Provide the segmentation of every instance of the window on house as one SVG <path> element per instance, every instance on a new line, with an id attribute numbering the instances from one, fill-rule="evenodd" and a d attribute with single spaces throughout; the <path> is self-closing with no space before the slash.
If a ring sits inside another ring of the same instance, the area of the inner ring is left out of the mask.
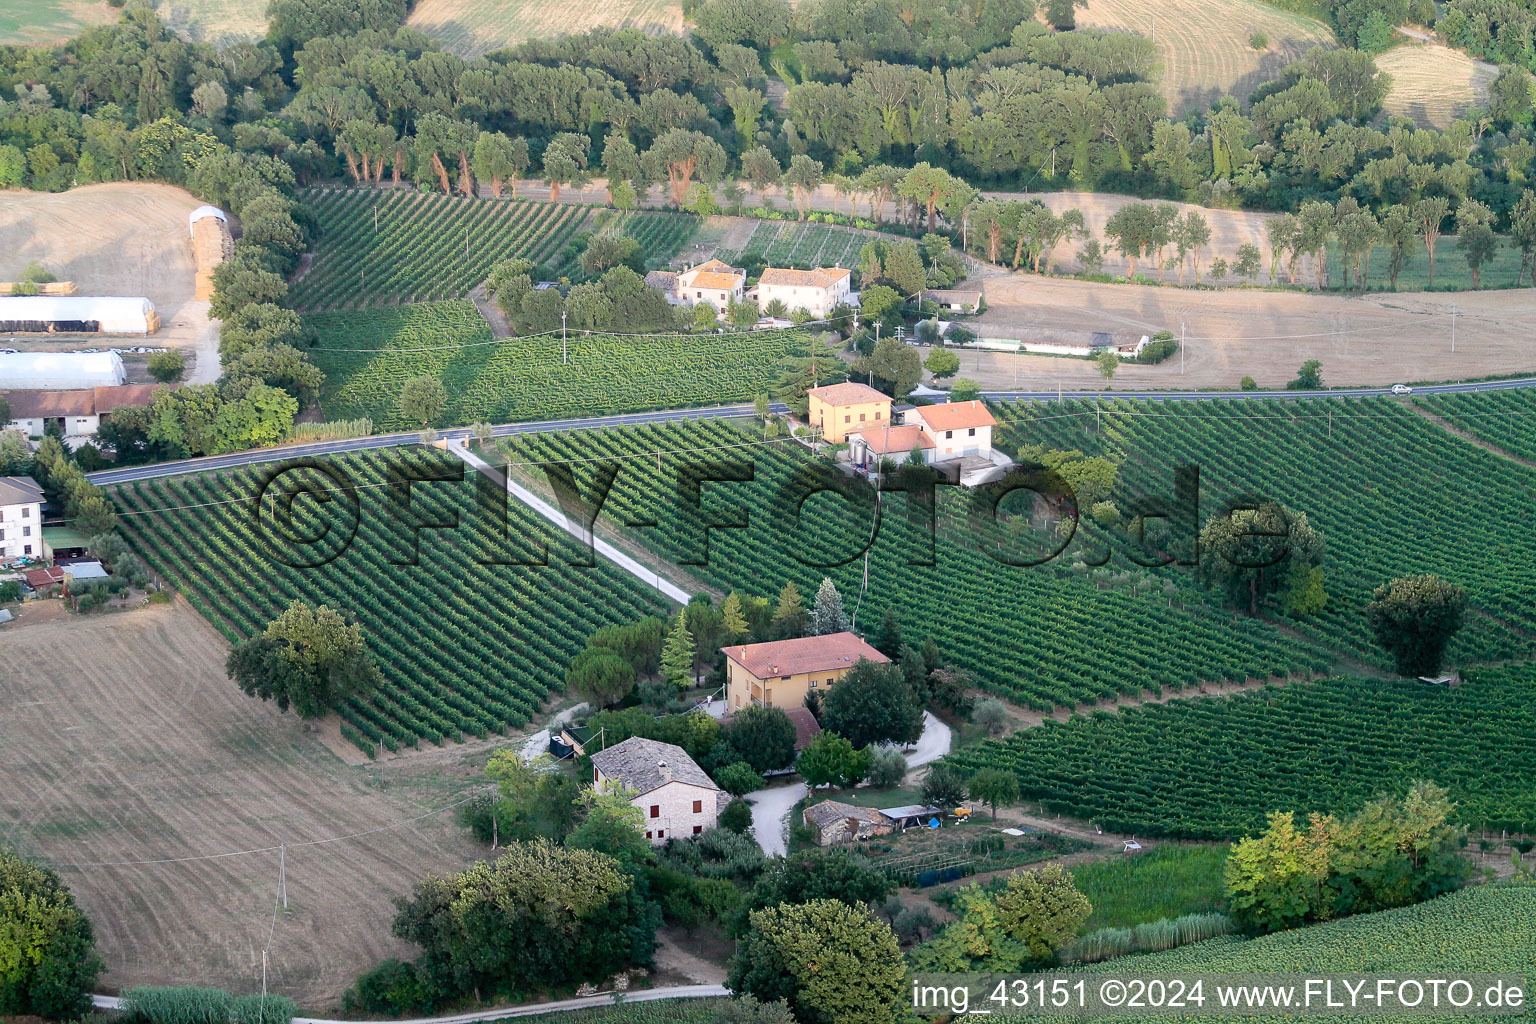
<path id="1" fill-rule="evenodd" d="M 650 805 L 650 818 L 659 818 L 659 805 Z"/>
<path id="2" fill-rule="evenodd" d="M 29 544 L 24 546 L 23 553 L 30 556 L 33 552 L 33 546 Z"/>
<path id="3" fill-rule="evenodd" d="M 665 833 L 664 830 L 657 830 L 656 835 L 656 839 L 661 839 L 665 837 Z"/>
<path id="4" fill-rule="evenodd" d="M 859 421 L 862 423 L 866 421 L 866 414 L 860 412 L 859 417 Z"/>
<path id="5" fill-rule="evenodd" d="M 645 833 L 645 837 L 649 840 L 653 838 L 653 834 L 650 830 Z"/>
<path id="6" fill-rule="evenodd" d="M 809 683 L 809 687 L 812 689 L 816 689 L 818 686 L 818 680 L 812 679 Z"/>
<path id="7" fill-rule="evenodd" d="M 851 421 L 851 414 L 845 414 L 845 424 L 850 423 Z"/>
<path id="8" fill-rule="evenodd" d="M 693 834 L 697 835 L 702 833 L 703 829 L 703 825 L 694 825 L 693 828 Z"/>
<path id="9" fill-rule="evenodd" d="M 693 814 L 702 813 L 702 800 L 695 800 L 693 803 Z"/>
<path id="10" fill-rule="evenodd" d="M 23 527 L 22 536 L 31 536 L 31 528 L 32 527 L 28 526 Z"/>
<path id="11" fill-rule="evenodd" d="M 948 429 L 945 433 L 945 438 L 950 440 L 953 436 L 953 431 Z"/>
<path id="12" fill-rule="evenodd" d="M 968 436 L 974 437 L 976 433 L 976 428 L 968 428 Z"/>
<path id="13" fill-rule="evenodd" d="M 883 411 L 877 410 L 874 415 L 875 421 L 880 421 L 883 417 Z"/>
<path id="14" fill-rule="evenodd" d="M 22 512 L 22 518 L 30 518 L 30 507 L 23 507 Z"/>

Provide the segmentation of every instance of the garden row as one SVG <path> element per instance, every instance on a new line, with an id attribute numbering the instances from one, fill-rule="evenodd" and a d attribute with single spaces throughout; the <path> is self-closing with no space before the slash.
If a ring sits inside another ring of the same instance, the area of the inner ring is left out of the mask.
<path id="1" fill-rule="evenodd" d="M 1261 828 L 1266 814 L 1277 809 L 1349 812 L 1385 790 L 1401 791 L 1411 779 L 1428 779 L 1448 788 L 1460 820 L 1475 827 L 1529 832 L 1536 824 L 1536 795 L 1526 781 L 1536 769 L 1536 748 L 1528 740 L 1536 731 L 1536 669 L 1522 666 L 1477 670 L 1456 688 L 1435 687 L 1416 682 L 1339 678 L 1223 698 L 1188 699 L 1054 722 L 957 753 L 953 759 L 968 768 L 1002 767 L 1018 775 L 1024 801 L 1043 805 L 1046 811 L 1084 817 L 1109 830 L 1199 838 L 1230 838 Z"/>
<path id="2" fill-rule="evenodd" d="M 798 265 L 855 267 L 864 244 L 870 241 L 872 236 L 846 229 L 822 224 L 788 221 L 763 221 L 758 223 L 748 243 L 738 252 L 720 254 L 720 258 L 737 265 L 753 262 L 779 267 Z"/>
<path id="3" fill-rule="evenodd" d="M 370 700 L 350 702 L 341 709 L 344 735 L 365 750 L 486 735 L 522 726 L 550 693 L 561 689 L 567 664 L 595 628 L 652 613 L 661 603 L 634 579 L 605 563 L 586 569 L 570 565 L 574 550 L 540 519 L 515 502 L 508 508 L 504 535 L 500 509 L 477 500 L 477 481 L 420 483 L 409 489 L 409 511 L 402 510 L 400 488 L 385 486 L 393 472 L 417 477 L 458 475 L 463 465 L 434 451 L 401 449 L 339 457 L 328 464 L 330 475 L 289 468 L 263 496 L 264 467 L 129 483 L 112 492 L 120 508 L 130 513 L 120 520 L 132 546 L 232 642 L 255 634 L 295 599 L 329 605 L 358 618 L 384 675 L 384 684 Z M 509 564 L 531 560 L 532 544 L 549 544 L 548 566 Z M 308 490 L 293 502 L 291 520 L 283 519 L 286 489 Z M 346 481 L 355 486 L 356 506 L 337 488 Z M 419 528 L 459 521 L 459 529 Z M 286 542 L 287 537 L 318 538 L 314 543 Z"/>
<path id="4" fill-rule="evenodd" d="M 718 421 L 681 424 L 522 436 L 507 440 L 502 447 L 513 462 L 588 460 L 576 466 L 576 479 L 587 487 L 597 471 L 591 460 L 613 459 L 622 467 L 603 511 L 615 525 L 654 520 L 660 525 L 637 531 L 640 540 L 674 561 L 693 563 L 692 571 L 721 587 L 772 598 L 790 580 L 808 600 L 824 576 L 834 579 L 856 624 L 868 631 L 889 608 L 912 636 L 934 639 L 949 656 L 988 688 L 1042 710 L 1224 680 L 1304 675 L 1328 670 L 1329 653 L 1266 624 L 1215 609 L 1193 587 L 1168 590 L 1147 574 L 1134 581 L 1158 586 L 1102 587 L 1066 565 L 1051 564 L 1029 568 L 1006 565 L 989 556 L 955 517 L 967 498 L 946 493 L 930 565 L 910 563 L 928 559 L 927 527 L 908 522 L 905 498 L 886 495 L 877 537 L 863 556 L 872 531 L 873 491 L 863 482 L 846 481 L 854 500 L 826 493 L 801 503 L 790 480 L 812 463 L 798 443 L 761 443 L 761 435 Z M 699 512 L 691 512 L 678 498 L 679 470 L 725 472 L 713 463 L 749 461 L 752 481 L 703 484 Z M 704 521 L 746 521 L 743 529 L 713 529 L 704 531 Z"/>
<path id="5" fill-rule="evenodd" d="M 510 202 L 422 194 L 414 191 L 350 190 L 318 190 L 305 196 L 318 221 L 319 235 L 311 267 L 292 287 L 288 296 L 296 309 L 312 311 L 463 297 L 484 280 L 492 265 L 501 260 L 522 255 L 539 263 L 557 254 L 589 217 L 586 208 L 565 204 Z"/>
<path id="6" fill-rule="evenodd" d="M 1089 401 L 1008 404 L 999 409 L 1005 446 L 1032 443 L 1105 455 L 1121 464 L 1115 498 L 1128 515 L 1139 505 L 1141 495 L 1169 494 L 1176 467 L 1197 466 L 1200 472 L 1200 516 L 1202 523 L 1238 498 L 1267 497 L 1305 514 L 1327 543 L 1324 559 L 1328 602 L 1321 614 L 1296 621 L 1297 628 L 1325 643 L 1386 665 L 1362 614 L 1374 588 L 1394 577 L 1433 572 L 1465 587 L 1474 612 L 1448 652 L 1453 664 L 1528 656 L 1529 641 L 1517 631 L 1536 631 L 1536 612 L 1528 598 L 1536 584 L 1536 537 L 1529 529 L 1536 472 L 1471 445 L 1395 401 L 1368 397 L 1320 401 L 1260 400 L 1239 402 Z"/>
<path id="7" fill-rule="evenodd" d="M 320 335 L 313 359 L 326 375 L 320 403 L 328 419 L 371 418 L 377 430 L 420 428 L 399 413 L 399 394 L 406 381 L 425 376 L 442 380 L 450 396 L 433 425 L 562 418 L 748 401 L 769 390 L 778 375 L 777 361 L 806 344 L 808 334 L 796 331 L 767 331 L 712 335 L 650 335 L 636 338 L 570 333 L 563 342 L 560 334 L 497 341 L 471 301 L 460 301 L 311 315 L 305 319 Z"/>

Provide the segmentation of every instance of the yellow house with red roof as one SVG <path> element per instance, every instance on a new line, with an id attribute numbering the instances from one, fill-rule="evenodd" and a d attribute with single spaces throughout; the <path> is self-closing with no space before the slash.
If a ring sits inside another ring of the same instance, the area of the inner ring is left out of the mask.
<path id="1" fill-rule="evenodd" d="M 744 269 L 734 268 L 717 259 L 712 259 L 678 274 L 675 285 L 677 298 L 681 301 L 695 304 L 707 302 L 719 311 L 723 312 L 734 302 L 741 302 L 744 294 L 746 277 Z"/>
<path id="2" fill-rule="evenodd" d="M 851 381 L 807 390 L 809 425 L 821 429 L 824 440 L 833 443 L 842 443 L 850 433 L 873 427 L 882 427 L 890 425 L 892 398 L 867 385 Z"/>

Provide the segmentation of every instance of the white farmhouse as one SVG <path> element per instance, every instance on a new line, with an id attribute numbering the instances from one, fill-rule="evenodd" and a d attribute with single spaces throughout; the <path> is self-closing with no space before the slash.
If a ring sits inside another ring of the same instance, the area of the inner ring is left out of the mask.
<path id="1" fill-rule="evenodd" d="M 720 312 L 725 312 L 731 304 L 741 302 L 744 296 L 746 273 L 743 268 L 734 268 L 716 258 L 678 273 L 654 271 L 646 275 L 646 283 L 661 290 L 672 304 L 691 304 L 708 303 Z"/>
<path id="2" fill-rule="evenodd" d="M 932 444 L 930 462 L 941 462 L 971 456 L 989 457 L 992 449 L 990 432 L 997 421 L 982 401 L 972 400 L 915 407 L 906 412 L 904 422 L 919 427 L 924 438 Z"/>
<path id="3" fill-rule="evenodd" d="M 642 812 L 646 838 L 654 844 L 664 843 L 667 838 L 696 835 L 716 826 L 721 790 L 681 747 L 641 737 L 631 738 L 591 755 L 594 771 L 594 787 L 603 792 L 621 788 L 632 794 L 630 802 Z"/>
<path id="4" fill-rule="evenodd" d="M 31 477 L 17 476 L 0 477 L 0 561 L 43 556 L 44 550 L 41 535 L 41 508 L 44 496 L 41 488 Z"/>
<path id="5" fill-rule="evenodd" d="M 803 308 L 816 317 L 825 317 L 839 303 L 851 303 L 851 271 L 845 268 L 833 267 L 806 271 L 774 268 L 765 268 L 756 289 L 756 296 L 760 306 L 765 309 L 775 301 L 782 301 L 788 312 Z"/>

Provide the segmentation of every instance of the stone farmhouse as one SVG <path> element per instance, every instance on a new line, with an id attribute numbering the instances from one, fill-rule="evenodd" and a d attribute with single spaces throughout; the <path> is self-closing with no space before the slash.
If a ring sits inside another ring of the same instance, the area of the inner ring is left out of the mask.
<path id="1" fill-rule="evenodd" d="M 678 273 L 663 271 L 652 271 L 645 276 L 646 284 L 663 292 L 671 303 L 676 305 L 707 303 L 723 314 L 733 302 L 738 303 L 744 299 L 746 274 L 743 268 L 734 268 L 716 258 Z"/>
<path id="2" fill-rule="evenodd" d="M 726 702 L 729 713 L 752 704 L 788 709 L 802 707 L 808 693 L 828 690 L 860 660 L 884 663 L 890 661 L 885 655 L 851 632 L 831 634 L 722 648 L 727 660 Z"/>
<path id="3" fill-rule="evenodd" d="M 803 822 L 814 831 L 816 844 L 822 846 L 867 839 L 871 837 L 891 833 L 893 825 L 880 811 L 831 800 L 825 800 L 804 809 Z"/>
<path id="4" fill-rule="evenodd" d="M 667 838 L 696 835 L 716 825 L 722 791 L 681 747 L 641 737 L 633 737 L 593 754 L 594 787 L 602 791 L 622 790 L 631 796 L 630 803 L 642 812 L 646 838 L 654 844 L 664 843 Z"/>

